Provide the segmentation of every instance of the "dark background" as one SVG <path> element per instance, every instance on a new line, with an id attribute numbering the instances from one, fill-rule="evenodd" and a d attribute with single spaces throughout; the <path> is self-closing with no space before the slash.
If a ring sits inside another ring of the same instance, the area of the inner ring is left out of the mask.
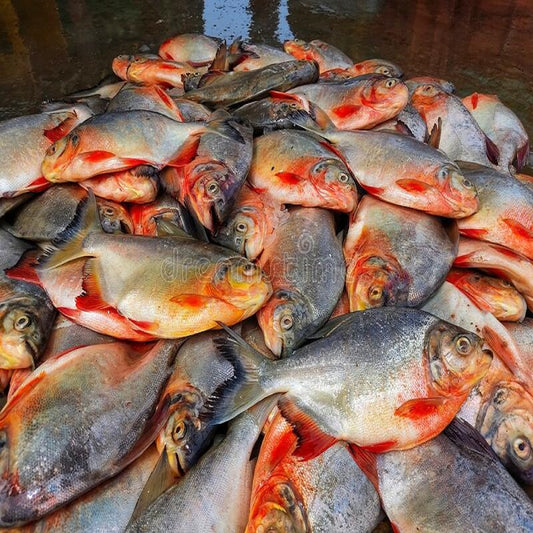
<path id="1" fill-rule="evenodd" d="M 379 56 L 397 62 L 408 75 L 430 74 L 454 81 L 461 96 L 475 91 L 495 93 L 519 115 L 529 133 L 533 133 L 533 0 L 443 0 L 370 0 L 364 1 L 342 0 L 208 0 L 202 1 L 150 0 L 141 2 L 109 0 L 0 0 L 0 119 L 35 111 L 40 102 L 94 85 L 109 72 L 112 58 L 121 53 L 134 53 L 148 48 L 156 50 L 159 43 L 175 33 L 204 32 L 229 39 L 238 36 L 272 44 L 294 37 L 310 40 L 317 37 L 339 47 L 356 61 Z"/>

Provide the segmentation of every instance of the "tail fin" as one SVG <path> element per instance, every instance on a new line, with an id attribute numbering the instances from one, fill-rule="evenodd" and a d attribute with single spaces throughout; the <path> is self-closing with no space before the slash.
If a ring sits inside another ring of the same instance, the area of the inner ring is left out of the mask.
<path id="1" fill-rule="evenodd" d="M 214 340 L 219 353 L 231 363 L 234 369 L 234 373 L 232 377 L 220 385 L 205 402 L 201 418 L 213 424 L 220 424 L 233 418 L 271 394 L 261 386 L 261 378 L 264 373 L 273 362 L 252 347 L 232 330 L 220 322 L 219 325 L 228 333 L 228 337 Z"/>
<path id="2" fill-rule="evenodd" d="M 83 242 L 88 234 L 96 232 L 103 232 L 100 222 L 98 209 L 93 191 L 89 191 L 88 197 L 79 204 L 74 218 L 67 228 L 53 241 L 53 247 L 46 252 L 39 262 L 45 269 L 53 269 L 77 259 L 91 256 L 83 248 Z"/>

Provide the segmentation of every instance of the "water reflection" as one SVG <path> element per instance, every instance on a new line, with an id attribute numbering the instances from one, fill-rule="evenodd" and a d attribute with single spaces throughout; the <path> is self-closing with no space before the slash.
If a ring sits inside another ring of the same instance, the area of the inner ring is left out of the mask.
<path id="1" fill-rule="evenodd" d="M 428 73 L 453 80 L 463 95 L 473 91 L 496 93 L 520 115 L 530 133 L 533 129 L 533 16 L 530 0 L 444 0 L 440 3 L 429 0 L 328 0 L 208 0 L 177 3 L 173 0 L 126 2 L 122 0 L 0 0 L 0 118 L 34 111 L 40 101 L 93 85 L 109 72 L 112 58 L 121 53 L 157 48 L 159 43 L 173 34 L 185 32 L 201 32 L 230 39 L 240 36 L 274 45 L 294 36 L 308 40 L 318 38 L 332 43 L 357 60 L 373 57 L 383 57 L 399 63 L 409 75 Z"/>

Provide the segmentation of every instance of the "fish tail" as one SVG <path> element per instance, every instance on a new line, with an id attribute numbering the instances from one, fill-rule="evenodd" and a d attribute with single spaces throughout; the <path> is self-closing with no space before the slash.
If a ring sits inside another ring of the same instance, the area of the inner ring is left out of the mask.
<path id="1" fill-rule="evenodd" d="M 83 242 L 88 234 L 96 232 L 103 232 L 100 222 L 96 200 L 93 192 L 89 191 L 88 197 L 79 204 L 74 218 L 64 231 L 59 234 L 52 242 L 52 245 L 39 260 L 39 264 L 47 269 L 52 269 L 81 258 L 91 256 L 83 249 Z"/>
<path id="2" fill-rule="evenodd" d="M 238 335 L 224 325 L 220 324 L 230 336 L 214 340 L 220 354 L 233 365 L 234 372 L 232 377 L 220 385 L 206 401 L 200 418 L 213 424 L 219 424 L 232 419 L 275 391 L 270 392 L 265 390 L 262 385 L 262 378 L 269 364 L 274 364 L 263 355 L 252 347 Z"/>

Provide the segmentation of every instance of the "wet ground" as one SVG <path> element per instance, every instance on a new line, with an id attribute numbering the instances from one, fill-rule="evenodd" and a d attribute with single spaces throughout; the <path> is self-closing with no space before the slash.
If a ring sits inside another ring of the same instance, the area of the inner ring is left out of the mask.
<path id="1" fill-rule="evenodd" d="M 39 103 L 95 84 L 109 72 L 112 59 L 118 54 L 157 49 L 158 44 L 173 34 L 187 32 L 202 32 L 231 39 L 237 36 L 274 44 L 294 36 L 307 40 L 319 38 L 339 47 L 355 60 L 377 57 L 389 59 L 400 64 L 408 75 L 430 74 L 453 81 L 461 95 L 475 91 L 495 93 L 519 115 L 529 133 L 533 135 L 533 0 L 480 0 L 474 1 L 444 0 L 437 2 L 433 0 L 275 0 L 207 0 L 203 1 L 147 0 L 141 2 L 109 0 L 0 0 L 0 119 L 35 111 Z"/>

